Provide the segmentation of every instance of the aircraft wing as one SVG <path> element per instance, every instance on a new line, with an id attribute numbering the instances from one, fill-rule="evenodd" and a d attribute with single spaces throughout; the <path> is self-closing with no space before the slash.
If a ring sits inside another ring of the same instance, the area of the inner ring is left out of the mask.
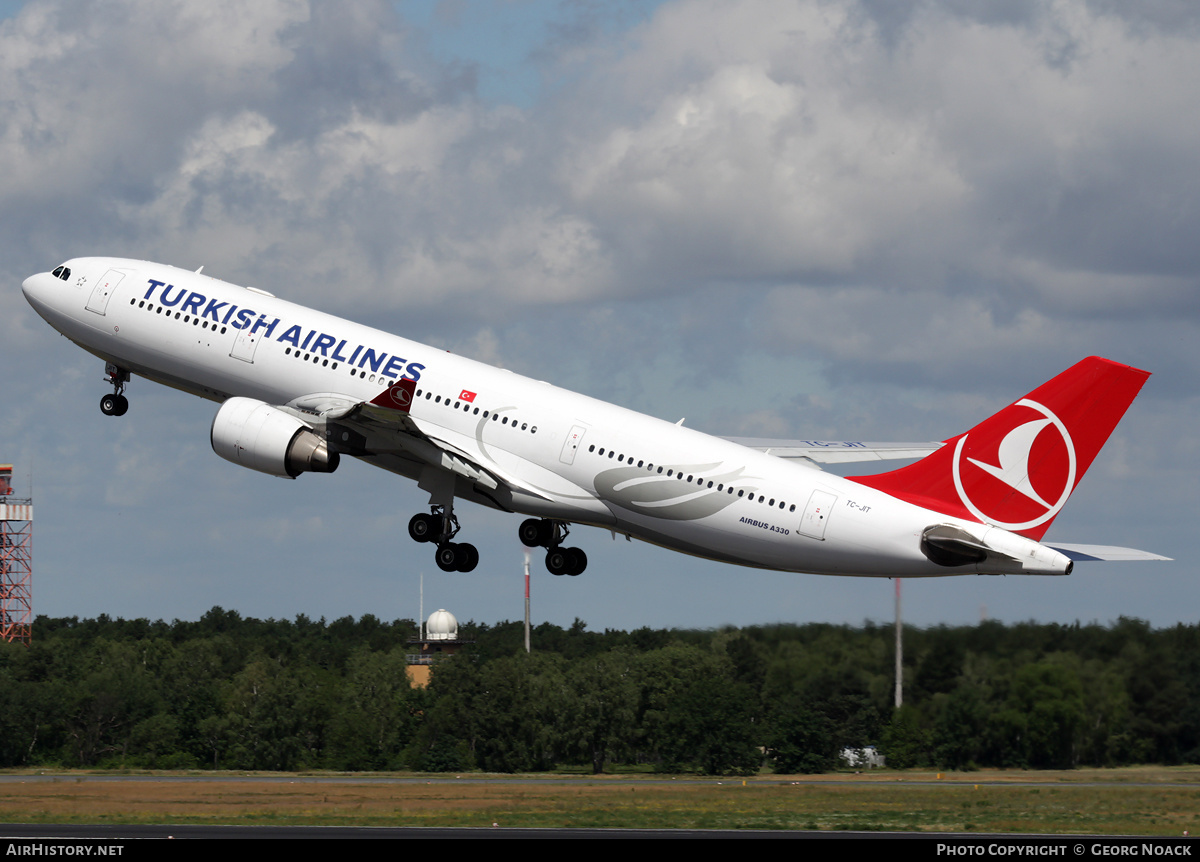
<path id="1" fill-rule="evenodd" d="M 510 474 L 487 455 L 473 438 L 433 426 L 427 426 L 410 415 L 409 409 L 415 388 L 415 380 L 400 380 L 370 401 L 362 401 L 337 393 L 314 393 L 293 400 L 283 407 L 304 420 L 326 424 L 332 444 L 355 455 L 400 455 L 466 478 L 483 488 L 494 491 L 503 486 L 546 498 L 542 491 Z M 337 439 L 339 430 L 362 433 L 360 438 Z"/>
<path id="2" fill-rule="evenodd" d="M 729 441 L 785 459 L 798 459 L 821 463 L 845 463 L 923 458 L 942 446 L 942 442 L 887 443 L 852 441 L 820 441 L 756 438 L 724 437 Z"/>
<path id="3" fill-rule="evenodd" d="M 1087 544 L 1043 542 L 1046 546 L 1058 551 L 1074 561 L 1170 561 L 1170 558 L 1145 551 L 1123 547 Z"/>

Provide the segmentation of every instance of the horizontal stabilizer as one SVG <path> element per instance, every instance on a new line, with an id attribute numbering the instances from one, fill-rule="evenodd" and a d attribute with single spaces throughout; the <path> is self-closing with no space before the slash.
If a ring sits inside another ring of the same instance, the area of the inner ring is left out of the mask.
<path id="1" fill-rule="evenodd" d="M 963 525 L 935 524 L 923 530 L 920 546 L 921 550 L 929 560 L 939 566 L 952 567 L 972 567 L 980 574 L 1070 575 L 1074 562 L 1066 555 L 1055 549 L 1001 529 Z"/>
<path id="2" fill-rule="evenodd" d="M 1135 549 L 1113 546 L 1082 544 L 1045 543 L 1049 547 L 1055 549 L 1074 561 L 1170 561 L 1170 558 L 1149 552 Z"/>

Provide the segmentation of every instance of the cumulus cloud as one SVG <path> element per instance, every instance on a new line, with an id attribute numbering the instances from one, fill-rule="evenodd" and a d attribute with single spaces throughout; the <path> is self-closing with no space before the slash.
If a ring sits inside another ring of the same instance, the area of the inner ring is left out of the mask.
<path id="1" fill-rule="evenodd" d="M 578 207 L 614 231 L 622 262 L 634 261 L 646 280 L 679 288 L 669 271 L 695 278 L 870 282 L 949 292 L 964 282 L 1013 283 L 1069 305 L 1086 286 L 1061 274 L 1083 272 L 1194 279 L 1197 223 L 1194 164 L 1200 126 L 1193 87 L 1200 56 L 1190 33 L 1146 34 L 1129 22 L 1079 3 L 1061 2 L 1025 19 L 1006 23 L 922 3 L 899 27 L 859 4 L 680 4 L 665 8 L 639 35 L 638 49 L 588 84 L 595 90 L 614 86 L 628 97 L 617 126 L 581 120 L 591 134 L 563 160 L 562 175 Z"/>
<path id="2" fill-rule="evenodd" d="M 79 15 L 55 3 L 33 4 L 0 28 L 0 152 L 12 166 L 0 190 L 45 245 L 48 224 L 94 243 L 196 265 L 307 299 L 381 308 L 431 308 L 473 297 L 468 313 L 506 314 L 514 306 L 684 295 L 722 283 L 758 291 L 786 285 L 902 290 L 928 297 L 990 291 L 989 303 L 1049 314 L 1195 314 L 1199 110 L 1189 82 L 1200 74 L 1195 28 L 1159 26 L 1179 12 L 1131 16 L 1115 7 L 1064 0 L 1049 5 L 703 2 L 665 3 L 646 23 L 615 36 L 590 29 L 593 51 L 544 52 L 546 71 L 577 75 L 530 111 L 482 104 L 458 66 L 436 63 L 387 4 L 355 3 L 340 10 L 296 0 L 257 4 L 147 4 L 129 0 Z M 1163 302 L 1132 302 L 1129 296 L 1146 291 Z"/>
<path id="3" fill-rule="evenodd" d="M 552 88 L 530 109 L 481 102 L 470 62 L 438 61 L 399 7 L 368 1 L 340 7 L 289 0 L 244 5 L 123 2 L 99 9 L 33 2 L 0 26 L 0 153 L 11 168 L 0 179 L 6 257 L 21 275 L 69 254 L 107 252 L 169 260 L 344 313 L 404 314 L 456 344 L 564 306 L 602 348 L 654 362 L 655 350 L 693 350 L 733 332 L 782 355 L 830 361 L 844 378 L 889 382 L 900 374 L 967 388 L 977 377 L 958 373 L 1016 353 L 1034 363 L 1098 351 L 1129 321 L 1195 323 L 1199 306 L 1200 105 L 1190 82 L 1200 77 L 1199 16 L 1172 2 L 1138 6 L 1069 0 L 1046 4 L 978 2 L 672 2 L 635 26 L 606 30 L 590 12 L 552 29 L 535 59 Z M 5 316 L 8 335 L 26 337 L 28 316 Z"/>
<path id="4" fill-rule="evenodd" d="M 36 224 L 41 236 L 69 233 L 112 251 L 201 263 L 233 277 L 239 272 L 267 287 L 290 281 L 298 299 L 317 299 L 335 283 L 339 299 L 379 306 L 422 305 L 483 290 L 517 302 L 555 298 L 567 300 L 594 293 L 606 270 L 593 227 L 544 194 L 505 196 L 504 189 L 525 183 L 528 132 L 512 109 L 485 109 L 470 97 L 470 82 L 435 64 L 406 42 L 404 26 L 386 4 L 356 3 L 335 11 L 323 4 L 281 2 L 242 7 L 226 4 L 149 4 L 130 1 L 80 16 L 56 4 L 32 5 L 0 29 L 0 105 L 5 105 L 0 150 L 11 169 L 0 183 L 0 194 L 16 207 L 25 230 Z"/>

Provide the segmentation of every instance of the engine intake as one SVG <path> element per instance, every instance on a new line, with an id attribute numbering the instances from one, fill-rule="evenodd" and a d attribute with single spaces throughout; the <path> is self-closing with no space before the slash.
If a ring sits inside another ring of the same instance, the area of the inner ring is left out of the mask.
<path id="1" fill-rule="evenodd" d="M 235 464 L 275 476 L 294 479 L 302 472 L 332 473 L 337 469 L 340 459 L 339 453 L 330 451 L 325 440 L 299 419 L 263 402 L 243 397 L 233 397 L 223 403 L 214 418 L 210 435 L 212 448 L 217 455 Z"/>

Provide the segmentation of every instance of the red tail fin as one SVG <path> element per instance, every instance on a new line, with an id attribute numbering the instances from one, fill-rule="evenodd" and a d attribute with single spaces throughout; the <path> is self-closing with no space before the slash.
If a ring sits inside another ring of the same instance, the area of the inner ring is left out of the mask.
<path id="1" fill-rule="evenodd" d="M 1039 542 L 1149 376 L 1149 372 L 1090 356 L 962 435 L 947 440 L 942 448 L 916 463 L 888 473 L 852 479 L 906 501 L 948 515 L 995 525 Z"/>
<path id="2" fill-rule="evenodd" d="M 416 381 L 408 378 L 401 378 L 392 384 L 372 400 L 371 404 L 397 411 L 405 414 L 409 413 L 414 396 Z"/>

